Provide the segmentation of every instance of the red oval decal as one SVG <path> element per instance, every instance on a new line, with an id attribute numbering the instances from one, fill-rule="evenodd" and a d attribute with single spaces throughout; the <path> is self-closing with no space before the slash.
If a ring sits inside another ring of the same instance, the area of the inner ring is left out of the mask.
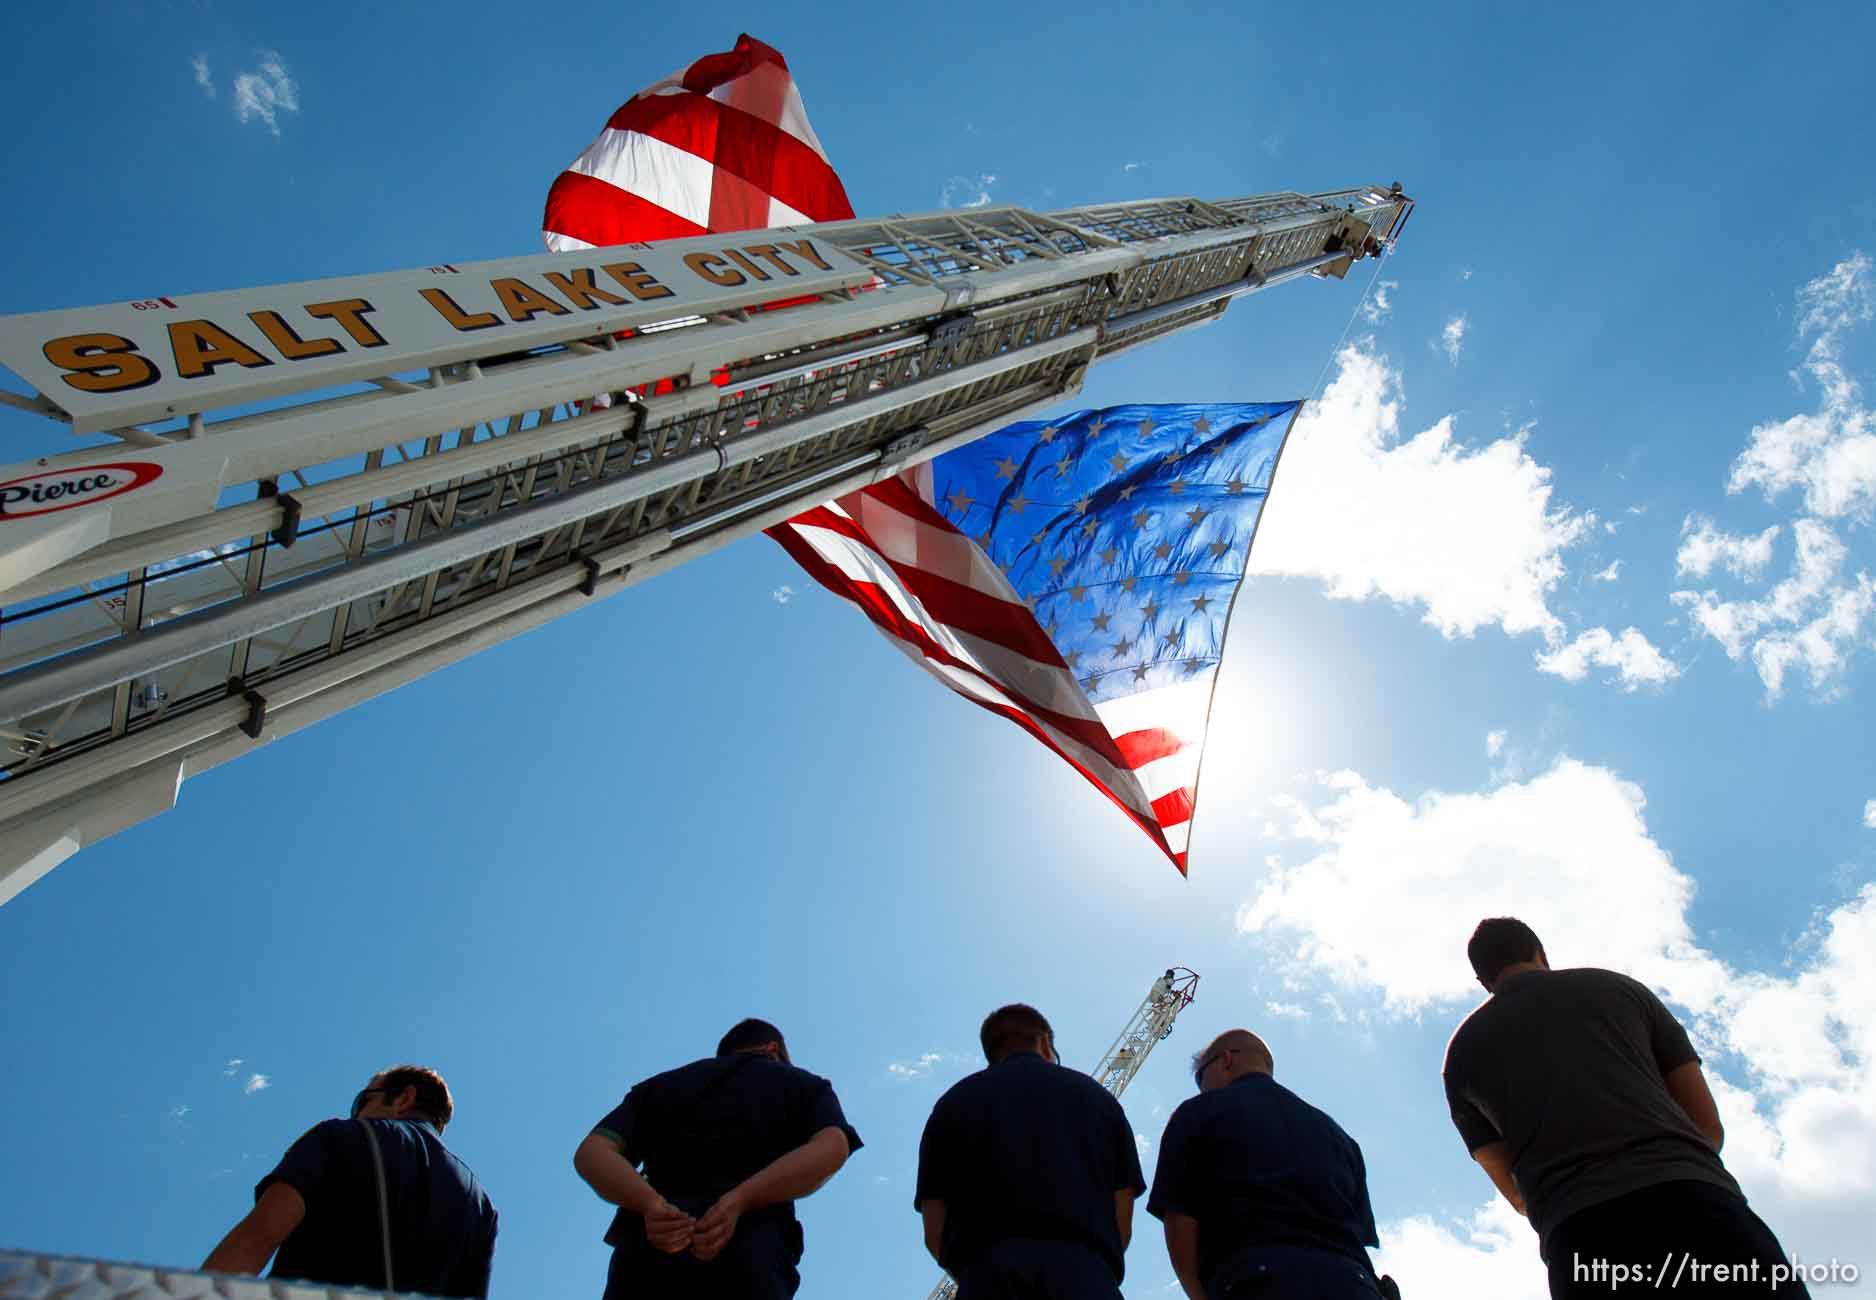
<path id="1" fill-rule="evenodd" d="M 87 505 L 134 490 L 158 478 L 164 472 L 161 465 L 145 462 L 124 462 L 89 465 L 31 475 L 0 484 L 0 521 L 46 514 Z"/>

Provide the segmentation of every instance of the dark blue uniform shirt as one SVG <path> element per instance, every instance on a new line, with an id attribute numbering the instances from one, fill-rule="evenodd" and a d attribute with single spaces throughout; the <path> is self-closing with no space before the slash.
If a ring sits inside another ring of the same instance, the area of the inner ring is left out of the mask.
<path id="1" fill-rule="evenodd" d="M 375 1171 L 361 1124 L 371 1124 L 378 1138 L 385 1168 L 395 1290 L 444 1297 L 487 1297 L 498 1214 L 472 1171 L 445 1146 L 436 1128 L 427 1121 L 331 1119 L 316 1125 L 291 1146 L 275 1169 L 255 1186 L 256 1201 L 275 1181 L 291 1185 L 307 1204 L 305 1218 L 279 1247 L 270 1276 L 372 1290 L 385 1288 Z"/>
<path id="2" fill-rule="evenodd" d="M 848 1123 L 829 1080 L 758 1053 L 736 1053 L 697 1061 L 639 1082 L 592 1130 L 616 1140 L 625 1158 L 642 1167 L 645 1178 L 669 1203 L 701 1217 L 722 1195 L 829 1126 L 842 1130 L 850 1153 L 862 1147 L 861 1137 Z M 724 1293 L 791 1295 L 797 1283 L 803 1238 L 790 1201 L 743 1215 L 729 1246 L 710 1264 L 653 1251 L 645 1240 L 643 1219 L 620 1209 L 604 1238 L 616 1251 L 608 1295 L 655 1294 L 662 1287 L 680 1287 L 700 1295 L 702 1286 L 728 1283 L 732 1272 L 746 1279 Z"/>
<path id="3" fill-rule="evenodd" d="M 1124 1273 L 1123 1250 L 1115 1215 L 1114 1192 L 1145 1190 L 1133 1131 L 1118 1101 L 1088 1075 L 1050 1063 L 1034 1052 L 1017 1052 L 955 1084 L 935 1105 L 922 1136 L 914 1206 L 933 1198 L 947 1206 L 940 1248 L 940 1263 L 969 1291 L 972 1266 L 991 1254 L 1014 1258 L 998 1247 L 1013 1241 L 1079 1245 L 1118 1283 Z"/>
<path id="4" fill-rule="evenodd" d="M 1148 1212 L 1163 1219 L 1168 1212 L 1189 1215 L 1199 1223 L 1200 1272 L 1210 1294 L 1219 1295 L 1258 1265 L 1263 1249 L 1290 1265 L 1298 1247 L 1341 1254 L 1372 1272 L 1364 1247 L 1379 1245 L 1359 1147 L 1332 1118 L 1301 1099 L 1266 1074 L 1252 1073 L 1185 1101 L 1175 1110 L 1163 1134 Z"/>

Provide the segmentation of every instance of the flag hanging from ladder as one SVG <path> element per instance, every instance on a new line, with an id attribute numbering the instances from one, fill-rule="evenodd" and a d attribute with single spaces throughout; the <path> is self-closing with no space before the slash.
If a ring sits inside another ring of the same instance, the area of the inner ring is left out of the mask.
<path id="1" fill-rule="evenodd" d="M 552 183 L 543 220 L 543 241 L 554 251 L 852 218 L 855 213 L 808 120 L 802 101 L 780 52 L 744 34 L 731 51 L 706 56 L 633 96 L 613 114 L 602 134 Z"/>
<path id="2" fill-rule="evenodd" d="M 1022 727 L 1080 771 L 1137 823 L 1183 873 L 1196 797 L 1197 775 L 1226 626 L 1283 444 L 1300 402 L 1266 404 L 1121 406 L 1010 426 L 884 483 L 850 494 L 768 530 L 813 577 L 855 604 L 906 654 L 953 690 Z"/>
<path id="3" fill-rule="evenodd" d="M 1228 617 L 1282 446 L 1300 402 L 1268 404 L 1126 406 L 1010 426 L 895 478 L 814 508 L 768 531 L 819 583 L 856 604 L 894 644 L 953 690 L 1019 725 L 1066 760 L 1113 800 L 1184 873 L 1200 758 Z M 550 189 L 542 237 L 554 251 L 853 217 L 852 208 L 814 133 L 780 52 L 744 34 L 730 52 L 710 55 L 633 97 Z"/>

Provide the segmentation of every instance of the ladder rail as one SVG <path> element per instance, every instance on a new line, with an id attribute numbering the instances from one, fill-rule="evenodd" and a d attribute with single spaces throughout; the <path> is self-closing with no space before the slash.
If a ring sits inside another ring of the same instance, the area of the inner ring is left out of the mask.
<path id="1" fill-rule="evenodd" d="M 104 784 L 149 767 L 150 789 L 170 789 L 214 755 L 276 734 L 334 688 L 301 691 L 292 681 L 353 680 L 333 663 L 368 653 L 382 682 L 401 645 L 434 658 L 424 626 L 489 601 L 488 628 L 516 626 L 510 592 L 535 587 L 528 609 L 621 587 L 751 531 L 750 517 L 781 519 L 1074 395 L 1092 363 L 1218 317 L 1234 298 L 1307 274 L 1339 275 L 1411 206 L 1396 190 L 1224 201 L 1167 200 L 1038 214 L 1012 208 L 801 227 L 873 273 L 874 286 L 823 292 L 779 310 L 726 310 L 622 339 L 567 339 L 517 354 L 489 345 L 418 373 L 380 375 L 343 392 L 310 380 L 297 405 L 180 416 L 148 452 L 107 445 L 46 459 L 54 468 L 135 454 L 172 467 L 160 486 L 53 517 L 59 528 L 9 550 L 27 519 L 0 523 L 0 902 L 45 859 L 123 827 Z"/>

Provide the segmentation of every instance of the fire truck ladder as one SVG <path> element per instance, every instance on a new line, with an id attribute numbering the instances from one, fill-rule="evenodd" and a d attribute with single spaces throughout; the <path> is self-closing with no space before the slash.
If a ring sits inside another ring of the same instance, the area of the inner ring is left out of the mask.
<path id="1" fill-rule="evenodd" d="M 1185 968 L 1171 968 L 1151 986 L 1147 997 L 1090 1074 L 1116 1097 L 1120 1096 L 1138 1072 L 1153 1047 L 1170 1035 L 1177 1016 L 1195 997 L 1199 975 Z M 947 1274 L 929 1294 L 928 1300 L 955 1300 L 957 1285 Z"/>
<path id="2" fill-rule="evenodd" d="M 177 378 L 87 407 L 83 389 L 136 386 L 125 338 L 92 331 L 38 343 L 37 323 L 83 312 L 0 318 L 0 360 L 38 385 L 0 401 L 113 441 L 0 469 L 0 903 L 85 845 L 173 807 L 181 780 L 827 500 L 898 472 L 1078 393 L 1088 365 L 1221 316 L 1231 299 L 1306 275 L 1340 278 L 1355 261 L 1389 248 L 1413 204 L 1397 186 L 1207 201 L 1182 197 L 1036 213 L 1012 207 L 825 224 L 483 263 L 518 275 L 482 280 L 525 325 L 468 302 L 475 266 L 433 268 L 275 288 L 304 302 L 326 289 L 296 331 L 279 311 L 248 311 L 270 345 L 202 333 L 203 319 L 169 325 L 177 363 L 213 372 L 167 404 Z M 373 345 L 372 302 L 420 294 L 454 330 L 425 349 Z M 682 295 L 662 304 L 625 261 L 608 293 L 589 265 L 616 255 L 677 266 L 679 258 L 714 286 L 686 313 Z M 197 295 L 86 309 L 136 323 L 250 307 L 270 289 Z M 829 269 L 790 280 L 774 249 Z M 551 282 L 578 310 L 539 301 Z"/>

